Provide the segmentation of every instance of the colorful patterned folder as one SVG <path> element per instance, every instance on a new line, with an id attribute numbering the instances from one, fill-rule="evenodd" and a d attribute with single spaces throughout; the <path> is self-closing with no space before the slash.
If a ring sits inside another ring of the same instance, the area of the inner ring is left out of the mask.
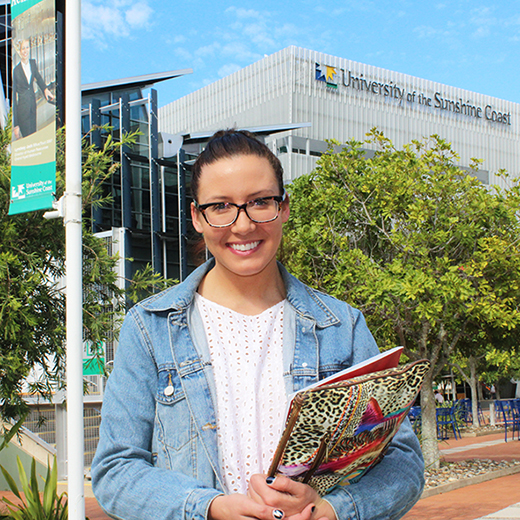
<path id="1" fill-rule="evenodd" d="M 314 387 L 298 392 L 292 401 L 285 429 L 271 464 L 269 475 L 281 474 L 310 485 L 322 496 L 338 485 L 346 485 L 357 480 L 382 459 L 393 437 L 404 420 L 419 391 L 430 364 L 426 359 L 402 366 L 375 372 L 338 383 Z"/>

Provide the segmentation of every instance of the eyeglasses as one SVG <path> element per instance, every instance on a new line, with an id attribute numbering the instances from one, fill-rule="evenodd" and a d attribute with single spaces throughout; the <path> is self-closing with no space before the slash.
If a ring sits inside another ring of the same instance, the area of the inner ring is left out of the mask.
<path id="1" fill-rule="evenodd" d="M 277 218 L 280 211 L 282 202 L 286 199 L 285 191 L 283 196 L 275 196 L 263 197 L 252 200 L 240 205 L 229 202 L 218 202 L 199 205 L 197 202 L 194 202 L 195 207 L 201 212 L 204 218 L 209 225 L 216 228 L 221 228 L 230 226 L 234 224 L 238 218 L 241 210 L 243 209 L 250 220 L 256 223 L 265 223 L 273 221 Z"/>

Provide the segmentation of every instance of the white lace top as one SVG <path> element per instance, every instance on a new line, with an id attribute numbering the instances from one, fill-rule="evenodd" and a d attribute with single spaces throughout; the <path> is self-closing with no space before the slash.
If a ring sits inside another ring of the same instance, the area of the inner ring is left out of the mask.
<path id="1" fill-rule="evenodd" d="M 247 493 L 247 482 L 253 474 L 267 472 L 284 424 L 286 399 L 283 377 L 283 356 L 282 349 L 284 300 L 256 316 L 244 315 L 210 301 L 196 293 L 196 304 L 203 320 L 215 376 L 217 407 L 217 429 L 222 479 L 228 493 Z"/>

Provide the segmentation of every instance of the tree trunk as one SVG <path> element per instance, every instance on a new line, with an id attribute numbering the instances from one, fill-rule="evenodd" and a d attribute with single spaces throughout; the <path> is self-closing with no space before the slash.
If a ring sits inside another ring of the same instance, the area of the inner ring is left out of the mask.
<path id="1" fill-rule="evenodd" d="M 473 428 L 479 428 L 478 411 L 478 397 L 477 388 L 478 384 L 477 373 L 477 361 L 475 357 L 470 355 L 468 360 L 469 364 L 470 372 L 470 378 L 471 398 L 472 406 Z"/>
<path id="2" fill-rule="evenodd" d="M 456 384 L 455 379 L 453 374 L 453 370 L 454 369 L 450 368 L 450 373 L 451 391 L 452 397 L 451 399 L 454 403 L 457 399 L 457 397 Z"/>
<path id="3" fill-rule="evenodd" d="M 433 392 L 433 383 L 431 370 L 425 378 L 420 395 L 421 396 L 422 438 L 422 450 L 426 468 L 432 469 L 438 469 L 440 466 L 440 456 L 437 438 L 437 426 L 435 398 Z"/>
<path id="4" fill-rule="evenodd" d="M 483 386 L 479 381 L 477 384 L 477 392 L 479 402 L 484 400 L 483 390 Z"/>

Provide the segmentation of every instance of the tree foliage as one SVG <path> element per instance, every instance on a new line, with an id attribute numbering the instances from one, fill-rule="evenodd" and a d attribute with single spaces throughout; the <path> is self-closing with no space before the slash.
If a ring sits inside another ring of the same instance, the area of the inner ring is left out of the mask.
<path id="1" fill-rule="evenodd" d="M 33 367 L 40 366 L 43 372 L 52 379 L 60 368 L 64 338 L 64 299 L 56 282 L 64 274 L 64 230 L 61 222 L 44 220 L 41 212 L 37 212 L 8 216 L 10 185 L 10 132 L 8 127 L 0 133 L 0 351 L 0 396 L 1 416 L 5 419 L 14 418 L 25 414 L 27 408 L 20 394 L 22 383 Z"/>
<path id="2" fill-rule="evenodd" d="M 489 348 L 485 355 L 485 359 L 486 363 L 480 373 L 482 380 L 490 386 L 504 380 L 509 380 L 511 379 L 520 380 L 520 355 L 518 342 L 513 349 L 507 350 L 502 350 L 493 346 Z"/>
<path id="3" fill-rule="evenodd" d="M 428 358 L 432 363 L 430 378 L 424 385 L 423 420 L 429 433 L 423 432 L 423 445 L 429 442 L 434 453 L 435 430 L 434 403 L 430 384 L 459 346 L 470 343 L 475 339 L 472 335 L 487 328 L 505 336 L 519 324 L 520 274 L 518 203 L 518 186 L 508 189 L 490 188 L 456 166 L 457 156 L 448 143 L 437 136 L 411 143 L 398 150 L 379 132 L 373 129 L 365 143 L 351 141 L 341 148 L 338 142 L 332 142 L 328 152 L 321 157 L 313 173 L 297 179 L 289 188 L 291 198 L 291 218 L 286 228 L 282 254 L 285 265 L 302 280 L 362 309 L 379 344 L 383 347 L 403 345 L 408 359 Z M 372 157 L 366 157 L 362 145 L 376 150 Z M 438 459 L 438 454 L 433 453 L 431 463 Z"/>
<path id="4" fill-rule="evenodd" d="M 0 134 L 0 419 L 22 419 L 29 409 L 21 393 L 26 376 L 38 374 L 28 391 L 47 396 L 63 382 L 65 347 L 65 233 L 62 219 L 44 220 L 42 211 L 9 216 L 10 166 L 10 128 L 8 125 Z M 109 136 L 102 149 L 98 149 L 84 141 L 82 181 L 84 215 L 83 228 L 83 340 L 96 344 L 107 341 L 114 333 L 124 308 L 125 300 L 122 290 L 118 287 L 114 267 L 119 258 L 109 255 L 103 242 L 92 234 L 89 221 L 90 207 L 111 202 L 102 193 L 102 184 L 119 166 L 113 159 L 123 143 L 131 141 L 135 136 L 130 135 L 115 143 Z M 57 199 L 63 194 L 65 169 L 64 158 L 65 139 L 64 131 L 59 131 L 57 137 Z M 143 290 L 163 286 L 161 277 L 148 271 L 139 275 L 137 286 Z"/>

